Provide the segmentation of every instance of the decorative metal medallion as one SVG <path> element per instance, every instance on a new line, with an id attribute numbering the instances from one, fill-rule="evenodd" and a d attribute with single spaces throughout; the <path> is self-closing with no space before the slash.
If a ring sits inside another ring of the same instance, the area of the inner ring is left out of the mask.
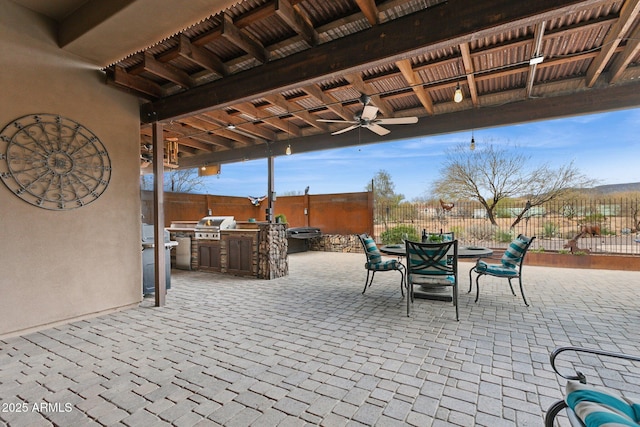
<path id="1" fill-rule="evenodd" d="M 18 118 L 6 126 L 0 133 L 0 177 L 6 186 L 15 194 L 30 204 L 46 209 L 55 210 L 67 210 L 81 207 L 94 201 L 107 189 L 111 175 L 111 165 L 107 151 L 96 135 L 75 121 L 51 114 L 34 114 Z"/>

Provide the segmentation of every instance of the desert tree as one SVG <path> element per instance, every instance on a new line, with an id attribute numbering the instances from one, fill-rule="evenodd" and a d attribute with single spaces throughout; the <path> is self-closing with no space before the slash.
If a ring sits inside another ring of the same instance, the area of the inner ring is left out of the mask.
<path id="1" fill-rule="evenodd" d="M 497 226 L 495 211 L 499 202 L 509 198 L 522 197 L 528 200 L 511 225 L 511 229 L 522 220 L 530 209 L 560 197 L 575 188 L 585 187 L 594 185 L 594 180 L 587 178 L 574 166 L 573 162 L 555 168 L 545 163 L 537 165 L 532 164 L 531 157 L 525 154 L 519 146 L 487 144 L 481 149 L 470 151 L 467 144 L 460 144 L 448 152 L 440 172 L 439 178 L 433 183 L 432 192 L 440 196 L 452 199 L 466 199 L 477 200 L 484 208 L 491 223 Z"/>
<path id="2" fill-rule="evenodd" d="M 183 193 L 193 193 L 204 188 L 204 178 L 198 175 L 197 169 L 177 169 L 165 172 L 164 179 L 164 191 Z M 141 177 L 141 190 L 153 190 L 153 174 L 148 174 Z"/>
<path id="3" fill-rule="evenodd" d="M 398 206 L 400 202 L 404 199 L 404 194 L 395 194 L 395 185 L 392 180 L 390 175 L 386 170 L 380 169 L 375 175 L 370 183 L 365 187 L 366 191 L 373 191 L 376 203 L 388 206 Z"/>

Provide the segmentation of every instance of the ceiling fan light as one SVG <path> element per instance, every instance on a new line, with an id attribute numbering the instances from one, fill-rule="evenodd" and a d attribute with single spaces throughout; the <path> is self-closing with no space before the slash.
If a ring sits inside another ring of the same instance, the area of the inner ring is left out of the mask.
<path id="1" fill-rule="evenodd" d="M 454 99 L 453 97 L 454 102 L 459 103 L 463 100 L 463 94 L 461 90 L 459 83 L 456 87 L 454 94 Z"/>

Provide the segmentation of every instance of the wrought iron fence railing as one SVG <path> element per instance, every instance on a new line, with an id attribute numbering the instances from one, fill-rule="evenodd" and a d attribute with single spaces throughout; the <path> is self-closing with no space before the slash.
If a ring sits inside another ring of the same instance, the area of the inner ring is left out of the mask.
<path id="1" fill-rule="evenodd" d="M 416 203 L 393 206 L 377 205 L 374 209 L 374 234 L 379 243 L 398 243 L 404 238 L 418 238 L 424 229 L 428 232 L 453 231 L 462 244 L 482 245 L 497 248 L 506 247 L 513 237 L 521 233 L 530 236 L 537 236 L 532 250 L 565 251 L 569 240 L 576 239 L 579 247 L 586 248 L 593 252 L 619 254 L 640 254 L 639 230 L 640 226 L 640 198 L 605 198 L 564 201 L 555 201 L 527 209 L 526 203 L 501 203 L 494 211 L 494 224 L 490 221 L 487 212 L 479 202 L 458 202 L 450 204 L 436 203 Z"/>

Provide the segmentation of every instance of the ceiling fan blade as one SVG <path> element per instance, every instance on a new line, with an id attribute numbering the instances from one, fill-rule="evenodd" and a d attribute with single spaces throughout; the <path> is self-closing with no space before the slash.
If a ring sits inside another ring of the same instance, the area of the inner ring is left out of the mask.
<path id="1" fill-rule="evenodd" d="M 418 118 L 416 117 L 403 117 L 399 118 L 384 118 L 376 120 L 375 123 L 380 124 L 386 124 L 390 125 L 401 124 L 414 124 L 418 122 Z"/>
<path id="2" fill-rule="evenodd" d="M 331 133 L 331 135 L 338 135 L 347 132 L 361 126 L 356 124 L 335 132 Z"/>
<path id="3" fill-rule="evenodd" d="M 339 120 L 329 119 L 316 119 L 317 122 L 334 123 L 342 123 L 353 124 L 357 124 L 360 122 L 356 121 Z"/>
<path id="4" fill-rule="evenodd" d="M 366 127 L 375 133 L 381 136 L 387 135 L 391 131 L 375 123 L 372 123 L 368 125 L 364 127 Z"/>
<path id="5" fill-rule="evenodd" d="M 375 119 L 376 116 L 379 109 L 377 107 L 370 105 L 365 105 L 362 112 L 361 117 L 362 120 L 371 120 Z"/>

